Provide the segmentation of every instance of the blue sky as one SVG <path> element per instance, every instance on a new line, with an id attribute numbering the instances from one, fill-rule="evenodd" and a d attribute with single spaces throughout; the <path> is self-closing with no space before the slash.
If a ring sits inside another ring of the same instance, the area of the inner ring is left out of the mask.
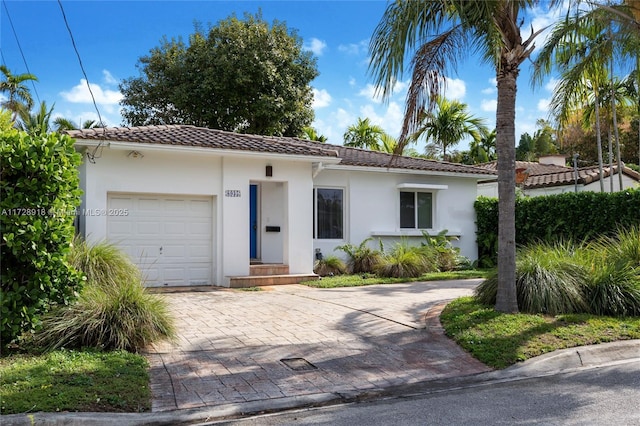
<path id="1" fill-rule="evenodd" d="M 244 12 L 255 13 L 261 8 L 264 19 L 284 21 L 290 29 L 295 29 L 307 48 L 317 55 L 320 75 L 312 83 L 315 95 L 314 107 L 316 118 L 313 126 L 332 143 L 341 144 L 344 130 L 359 117 L 367 117 L 394 136 L 399 135 L 408 75 L 400 79 L 393 97 L 386 104 L 373 97 L 372 79 L 368 73 L 368 42 L 386 7 L 385 1 L 78 1 L 63 0 L 62 4 L 102 117 L 110 125 L 120 125 L 118 82 L 122 79 L 139 75 L 136 66 L 138 59 L 158 44 L 163 35 L 187 39 L 194 30 L 194 21 L 214 24 L 235 12 L 240 17 Z M 1 0 L 0 40 L 1 60 L 14 74 L 27 72 L 17 41 L 20 45 L 30 72 L 40 79 L 35 85 L 37 97 L 51 105 L 55 103 L 54 115 L 80 122 L 97 117 L 59 5 L 57 1 L 21 1 Z M 494 71 L 472 56 L 462 62 L 457 74 L 451 75 L 445 95 L 465 102 L 474 115 L 485 118 L 488 126 L 494 128 L 496 97 Z M 534 133 L 536 119 L 547 117 L 547 106 L 555 80 L 551 79 L 542 86 L 532 91 L 529 79 L 531 62 L 524 62 L 519 80 L 516 126 L 516 138 L 523 132 Z M 527 16 L 527 21 L 536 29 L 552 23 L 555 18 L 541 8 Z M 463 142 L 457 149 L 467 148 Z M 540 48 L 543 39 L 536 43 Z"/>

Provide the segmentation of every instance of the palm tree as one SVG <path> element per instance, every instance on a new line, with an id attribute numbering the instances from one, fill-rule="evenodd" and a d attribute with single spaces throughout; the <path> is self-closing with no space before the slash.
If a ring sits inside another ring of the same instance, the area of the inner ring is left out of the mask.
<path id="1" fill-rule="evenodd" d="M 371 150 L 380 151 L 381 138 L 386 133 L 380 126 L 372 124 L 368 118 L 358 118 L 358 121 L 354 124 L 348 127 L 344 135 L 344 146 L 369 149 Z"/>
<path id="2" fill-rule="evenodd" d="M 498 159 L 499 208 L 498 287 L 496 310 L 503 312 L 514 312 L 518 311 L 515 283 L 515 106 L 518 75 L 522 62 L 529 58 L 534 49 L 533 41 L 539 32 L 532 32 L 526 40 L 522 38 L 520 28 L 523 24 L 521 13 L 527 8 L 537 4 L 536 0 L 415 0 L 392 2 L 387 8 L 371 39 L 370 47 L 371 59 L 370 68 L 384 100 L 389 99 L 394 83 L 403 75 L 406 52 L 415 51 L 411 64 L 413 68 L 411 83 L 408 91 L 402 130 L 398 146 L 403 147 L 407 142 L 407 137 L 418 129 L 421 115 L 433 107 L 444 82 L 446 70 L 457 68 L 458 60 L 467 57 L 470 50 L 480 52 L 486 61 L 495 67 L 497 84 L 496 142 Z"/>
<path id="3" fill-rule="evenodd" d="M 2 107 L 14 112 L 13 113 L 13 121 L 15 121 L 20 111 L 23 110 L 29 111 L 33 105 L 33 100 L 30 92 L 25 83 L 27 81 L 37 81 L 37 77 L 35 75 L 27 73 L 15 75 L 4 65 L 0 65 L 0 70 L 3 76 L 3 80 L 0 84 L 0 92 L 9 94 L 6 101 L 2 102 Z"/>
<path id="4" fill-rule="evenodd" d="M 470 142 L 469 157 L 471 161 L 471 164 L 476 164 L 494 161 L 496 158 L 495 150 L 496 146 L 495 141 L 496 133 L 494 128 L 494 130 L 481 136 L 479 140 L 474 140 Z"/>
<path id="5" fill-rule="evenodd" d="M 327 141 L 327 137 L 318 134 L 316 129 L 312 127 L 308 126 L 304 126 L 302 130 L 302 136 L 301 134 L 302 139 L 324 143 Z"/>
<path id="6" fill-rule="evenodd" d="M 53 110 L 53 106 L 49 109 L 47 109 L 46 102 L 42 101 L 37 112 L 31 113 L 25 109 L 19 110 L 20 120 L 18 124 L 18 128 L 33 135 L 38 136 L 44 135 L 50 131 L 50 120 Z"/>
<path id="7" fill-rule="evenodd" d="M 416 141 L 423 137 L 429 142 L 439 145 L 443 160 L 447 161 L 447 156 L 446 152 L 447 148 L 457 145 L 465 137 L 469 136 L 475 141 L 479 141 L 483 135 L 489 133 L 484 124 L 484 120 L 473 116 L 467 112 L 467 105 L 455 100 L 448 100 L 443 97 L 439 97 L 436 101 L 436 111 L 426 111 L 421 115 L 419 127 L 410 137 L 411 140 Z"/>
<path id="8" fill-rule="evenodd" d="M 59 132 L 67 130 L 84 129 L 99 128 L 106 127 L 98 122 L 99 121 L 89 119 L 84 121 L 80 127 L 75 123 L 69 119 L 62 117 L 57 117 L 54 121 L 54 127 L 55 131 Z"/>
<path id="9" fill-rule="evenodd" d="M 607 6 L 599 5 L 588 10 L 578 10 L 576 14 L 558 23 L 538 57 L 533 78 L 534 83 L 539 83 L 554 67 L 563 69 L 561 82 L 554 95 L 551 105 L 561 124 L 564 123 L 572 110 L 582 108 L 586 99 L 591 98 L 594 107 L 601 191 L 604 191 L 602 163 L 602 148 L 600 126 L 600 111 L 602 100 L 609 96 L 613 120 L 616 121 L 615 96 L 611 93 L 607 94 L 606 87 L 610 85 L 609 81 L 613 74 L 608 75 L 606 64 L 611 64 L 614 56 L 623 63 L 632 57 L 637 60 L 640 43 L 640 31 L 628 6 L 622 5 Z M 613 123 L 614 131 L 617 131 L 617 123 Z"/>

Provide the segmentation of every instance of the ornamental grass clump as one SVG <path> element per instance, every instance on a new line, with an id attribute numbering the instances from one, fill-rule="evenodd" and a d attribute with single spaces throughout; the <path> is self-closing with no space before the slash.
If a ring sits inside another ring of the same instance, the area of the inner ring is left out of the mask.
<path id="1" fill-rule="evenodd" d="M 87 275 L 87 284 L 76 302 L 51 312 L 43 318 L 42 327 L 34 338 L 34 343 L 45 349 L 94 347 L 107 350 L 120 349 L 136 352 L 156 341 L 171 338 L 175 335 L 173 320 L 166 303 L 160 296 L 151 294 L 144 288 L 141 274 L 124 253 L 108 243 L 99 243 L 91 247 L 82 241 L 76 241 L 73 248 L 71 258 L 75 265 Z"/>
<path id="2" fill-rule="evenodd" d="M 584 312 L 588 309 L 584 293 L 584 289 L 587 282 L 587 271 L 584 265 L 577 261 L 575 248 L 569 243 L 558 243 L 554 244 L 538 243 L 519 250 L 517 254 L 516 267 L 516 287 L 518 306 L 520 311 L 528 313 L 543 313 L 553 315 L 569 313 Z M 495 304 L 496 300 L 498 278 L 496 270 L 475 290 L 476 298 L 482 303 L 489 305 Z"/>
<path id="3" fill-rule="evenodd" d="M 341 275 L 345 273 L 347 269 L 346 263 L 336 256 L 328 256 L 324 258 L 316 261 L 314 267 L 314 273 L 322 277 L 329 276 Z"/>
<path id="4" fill-rule="evenodd" d="M 376 266 L 381 261 L 382 255 L 382 250 L 377 250 L 368 246 L 368 242 L 373 238 L 367 238 L 360 243 L 360 245 L 356 246 L 352 244 L 346 244 L 338 246 L 334 249 L 343 251 L 348 255 L 347 268 L 349 272 L 354 274 L 367 273 L 374 273 Z"/>
<path id="5" fill-rule="evenodd" d="M 401 242 L 396 244 L 390 252 L 384 254 L 375 269 L 376 274 L 383 277 L 404 278 L 415 278 L 420 276 L 426 272 L 431 272 L 436 270 L 434 261 L 430 261 L 423 248 L 411 246 L 405 242 Z"/>

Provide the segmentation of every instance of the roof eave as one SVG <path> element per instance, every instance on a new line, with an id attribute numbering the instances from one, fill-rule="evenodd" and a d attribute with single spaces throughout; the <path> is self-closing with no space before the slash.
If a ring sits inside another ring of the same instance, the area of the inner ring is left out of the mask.
<path id="1" fill-rule="evenodd" d="M 276 153 L 260 151 L 240 150 L 182 145 L 148 143 L 130 142 L 126 142 L 110 140 L 76 139 L 76 146 L 80 146 L 88 148 L 100 146 L 116 150 L 145 150 L 159 152 L 174 152 L 195 153 L 213 156 L 231 156 L 254 157 L 313 162 L 311 163 L 320 162 L 332 164 L 336 164 L 340 162 L 341 158 L 330 156 Z"/>

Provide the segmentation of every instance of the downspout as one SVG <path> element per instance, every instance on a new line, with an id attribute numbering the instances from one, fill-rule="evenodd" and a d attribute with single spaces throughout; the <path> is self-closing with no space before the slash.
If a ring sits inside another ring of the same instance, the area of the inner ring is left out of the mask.
<path id="1" fill-rule="evenodd" d="M 324 167 L 322 162 L 317 162 L 319 163 L 314 163 L 313 166 L 312 179 L 315 179 L 319 173 L 323 170 L 324 170 Z"/>

